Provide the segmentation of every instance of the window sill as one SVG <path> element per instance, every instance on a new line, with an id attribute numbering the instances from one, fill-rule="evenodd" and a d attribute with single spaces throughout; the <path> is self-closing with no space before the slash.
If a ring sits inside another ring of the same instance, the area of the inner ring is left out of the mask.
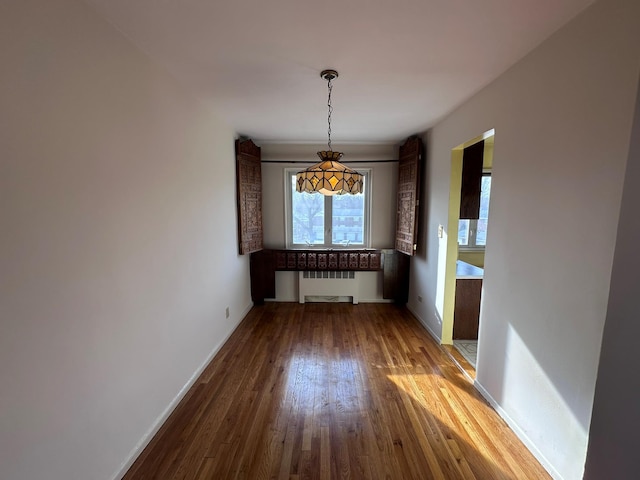
<path id="1" fill-rule="evenodd" d="M 480 247 L 479 247 L 458 246 L 458 252 L 465 252 L 480 253 L 484 253 L 486 248 L 484 246 Z"/>
<path id="2" fill-rule="evenodd" d="M 322 245 L 313 245 L 309 246 L 305 245 L 294 245 L 286 248 L 288 250 L 303 250 L 326 251 L 334 251 L 332 250 L 341 251 L 357 251 L 370 250 L 372 251 L 377 249 L 357 245 L 339 246 L 333 246 L 329 247 Z"/>

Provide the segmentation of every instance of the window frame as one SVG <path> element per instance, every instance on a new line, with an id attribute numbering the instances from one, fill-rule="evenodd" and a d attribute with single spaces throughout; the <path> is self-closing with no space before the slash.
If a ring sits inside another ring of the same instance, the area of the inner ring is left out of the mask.
<path id="1" fill-rule="evenodd" d="M 371 224 L 371 199 L 372 191 L 371 187 L 373 174 L 371 168 L 357 168 L 358 172 L 362 174 L 364 178 L 363 186 L 364 206 L 363 231 L 363 243 L 354 244 L 332 243 L 332 212 L 332 199 L 337 196 L 324 196 L 324 242 L 321 244 L 307 244 L 293 243 L 293 226 L 292 203 L 292 195 L 294 191 L 292 177 L 302 169 L 290 167 L 284 169 L 284 203 L 285 242 L 286 248 L 297 249 L 353 249 L 370 248 L 371 242 L 370 228 Z M 313 195 L 318 195 L 323 196 L 319 192 Z"/>

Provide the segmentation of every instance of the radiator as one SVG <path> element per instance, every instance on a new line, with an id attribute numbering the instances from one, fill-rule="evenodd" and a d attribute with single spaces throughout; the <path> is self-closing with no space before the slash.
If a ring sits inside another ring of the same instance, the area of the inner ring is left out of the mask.
<path id="1" fill-rule="evenodd" d="M 358 273 L 354 271 L 299 271 L 299 303 L 305 303 L 305 297 L 352 297 L 352 304 L 358 304 L 359 288 L 359 280 Z"/>

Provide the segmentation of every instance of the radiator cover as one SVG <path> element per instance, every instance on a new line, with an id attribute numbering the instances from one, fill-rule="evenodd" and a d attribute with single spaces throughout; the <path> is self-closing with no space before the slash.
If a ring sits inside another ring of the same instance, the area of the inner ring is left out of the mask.
<path id="1" fill-rule="evenodd" d="M 352 297 L 352 304 L 358 304 L 359 294 L 359 279 L 358 272 L 354 271 L 330 271 L 299 271 L 299 303 L 305 303 L 306 297 L 314 296 L 317 297 Z"/>

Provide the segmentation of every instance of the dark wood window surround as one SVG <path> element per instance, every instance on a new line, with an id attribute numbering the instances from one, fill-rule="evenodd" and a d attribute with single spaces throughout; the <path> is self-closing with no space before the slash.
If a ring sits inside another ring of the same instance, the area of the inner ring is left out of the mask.
<path id="1" fill-rule="evenodd" d="M 332 270 L 383 271 L 383 298 L 391 299 L 400 304 L 405 304 L 408 300 L 410 257 L 416 252 L 419 214 L 420 181 L 424 148 L 420 137 L 412 136 L 399 149 L 399 173 L 395 249 L 383 250 L 366 249 L 356 250 L 321 249 L 305 250 L 263 250 L 261 171 L 261 149 L 250 140 L 236 142 L 239 245 L 240 254 L 250 254 L 251 295 L 254 303 L 261 304 L 267 298 L 275 298 L 275 271 Z"/>

